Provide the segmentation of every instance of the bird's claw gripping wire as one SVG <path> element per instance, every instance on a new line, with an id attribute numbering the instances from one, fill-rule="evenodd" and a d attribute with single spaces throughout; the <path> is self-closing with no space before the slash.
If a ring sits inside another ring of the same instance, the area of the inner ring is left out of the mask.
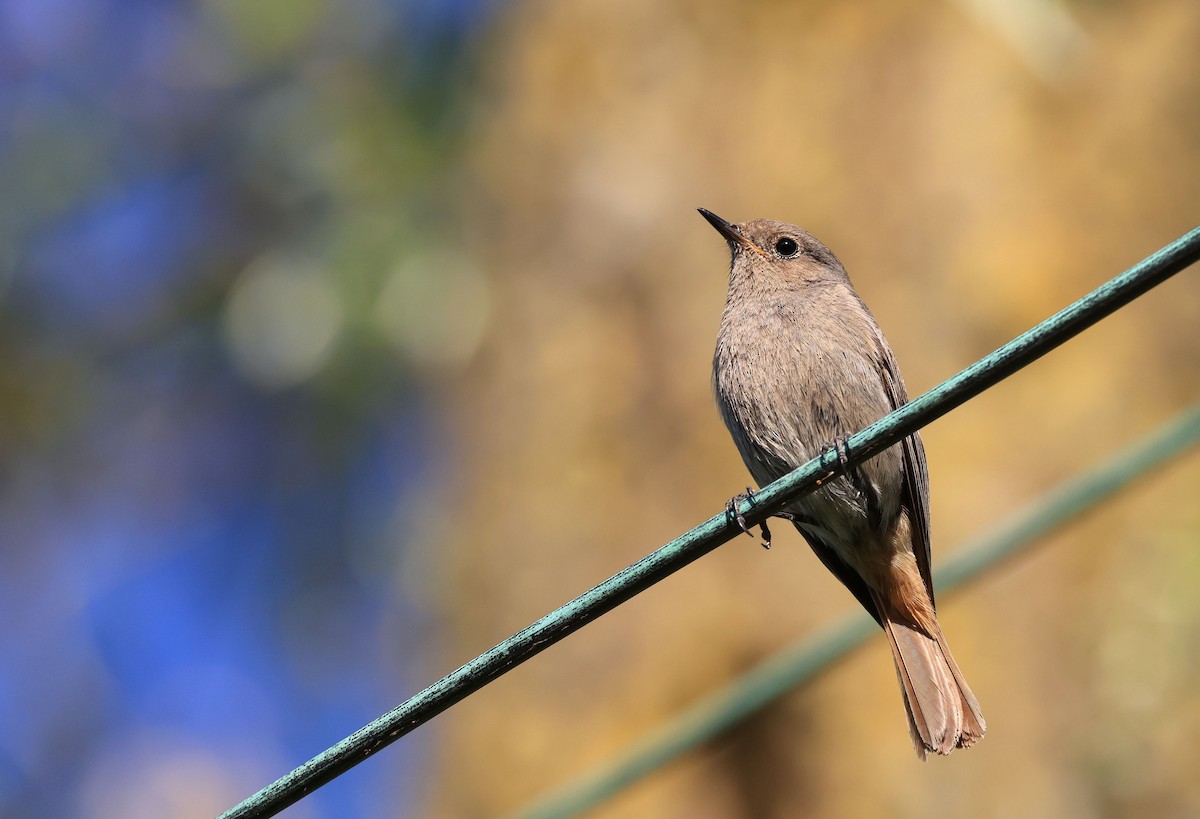
<path id="1" fill-rule="evenodd" d="M 863 500 L 872 520 L 877 520 L 879 516 L 880 500 L 878 491 L 858 466 L 848 469 L 849 451 L 846 436 L 836 436 L 831 444 L 822 449 L 835 449 L 841 469 L 853 489 Z M 818 482 L 818 486 L 836 476 L 836 472 L 831 471 Z"/>
<path id="2" fill-rule="evenodd" d="M 732 522 L 736 522 L 742 531 L 753 538 L 753 534 L 748 527 L 745 518 L 738 510 L 742 502 L 747 500 L 754 504 L 755 494 L 751 488 L 747 486 L 745 493 L 740 493 L 729 500 L 726 505 L 726 516 Z M 759 524 L 763 540 L 764 549 L 770 549 L 772 540 L 771 533 L 765 520 Z"/>
<path id="3" fill-rule="evenodd" d="M 737 510 L 742 502 L 748 500 L 753 502 L 754 494 L 750 487 L 746 487 L 746 492 L 733 496 L 726 504 L 725 509 L 727 518 L 732 522 L 736 522 L 742 531 L 749 536 L 753 536 L 748 527 L 744 516 Z"/>
<path id="4" fill-rule="evenodd" d="M 836 436 L 831 443 L 821 448 L 821 455 L 826 450 L 832 448 L 836 451 L 839 463 L 843 472 L 847 471 L 849 451 L 847 443 L 847 438 L 844 436 Z M 821 478 L 816 481 L 818 487 L 837 476 L 837 471 L 829 471 Z"/>
<path id="5" fill-rule="evenodd" d="M 849 453 L 846 436 L 836 436 L 833 441 L 832 447 L 836 450 L 841 468 L 845 469 L 848 463 L 848 455 Z"/>

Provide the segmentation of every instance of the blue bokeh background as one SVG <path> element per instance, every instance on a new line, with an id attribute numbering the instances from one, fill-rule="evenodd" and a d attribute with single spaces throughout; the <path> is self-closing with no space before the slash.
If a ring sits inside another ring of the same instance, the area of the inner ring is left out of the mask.
<path id="1" fill-rule="evenodd" d="M 439 179 L 453 161 L 458 93 L 489 9 L 481 2 L 187 3 L 180 0 L 0 1 L 0 693 L 0 816 L 199 816 L 222 810 L 387 709 L 427 677 L 418 664 L 433 623 L 395 580 L 407 549 L 408 512 L 447 468 L 438 428 L 423 400 L 423 377 L 360 324 L 351 292 L 369 287 L 381 257 L 395 258 L 450 238 L 454 195 Z M 225 316 L 233 286 L 253 260 L 280 248 L 320 269 L 325 293 L 339 297 L 335 330 L 317 362 L 279 377 L 239 366 Z M 298 815 L 367 816 L 367 806 L 391 803 L 399 816 L 413 809 L 423 739 L 413 738 L 383 765 L 365 766 L 307 800 Z M 418 240 L 384 229 L 364 238 L 346 226 L 416 211 L 430 215 Z M 312 158 L 336 148 L 344 155 L 325 167 Z M 376 180 L 366 187 L 344 180 L 356 174 Z"/>

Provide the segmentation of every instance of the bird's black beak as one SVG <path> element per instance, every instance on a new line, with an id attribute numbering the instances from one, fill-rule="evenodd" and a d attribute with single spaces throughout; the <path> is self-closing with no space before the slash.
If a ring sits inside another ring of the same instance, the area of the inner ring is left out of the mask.
<path id="1" fill-rule="evenodd" d="M 732 244 L 744 245 L 748 242 L 735 225 L 728 222 L 705 208 L 698 208 L 698 212 L 728 241 Z"/>
<path id="2" fill-rule="evenodd" d="M 750 251 L 760 256 L 767 257 L 766 253 L 742 233 L 738 226 L 730 223 L 704 208 L 697 208 L 700 213 L 727 241 L 734 256 L 740 251 L 745 250 Z"/>

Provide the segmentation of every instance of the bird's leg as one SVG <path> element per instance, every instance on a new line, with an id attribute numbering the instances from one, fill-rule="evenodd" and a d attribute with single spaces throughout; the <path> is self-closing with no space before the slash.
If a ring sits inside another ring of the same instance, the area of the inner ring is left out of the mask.
<path id="1" fill-rule="evenodd" d="M 756 495 L 748 485 L 745 493 L 740 493 L 729 500 L 726 505 L 726 514 L 729 519 L 737 523 L 743 532 L 749 536 L 753 536 L 747 525 L 745 518 L 738 510 L 742 502 L 748 500 L 753 504 Z M 760 525 L 765 548 L 769 549 L 771 545 L 771 534 L 765 520 Z"/>

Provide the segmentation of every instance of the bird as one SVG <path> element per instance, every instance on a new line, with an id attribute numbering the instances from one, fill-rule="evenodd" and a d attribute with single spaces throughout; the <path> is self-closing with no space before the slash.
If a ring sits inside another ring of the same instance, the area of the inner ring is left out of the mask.
<path id="1" fill-rule="evenodd" d="M 842 263 L 823 243 L 796 225 L 762 218 L 735 225 L 702 208 L 698 211 L 728 243 L 731 257 L 728 287 L 713 360 L 713 387 L 720 414 L 756 484 L 763 487 L 834 446 L 844 462 L 846 438 L 909 401 L 897 362 L 876 320 L 853 288 Z M 920 759 L 972 746 L 985 735 L 986 724 L 979 705 L 950 650 L 937 618 L 931 573 L 929 483 L 925 451 L 916 432 L 875 457 L 823 483 L 813 492 L 788 503 L 776 516 L 792 521 L 819 559 L 876 620 L 887 636 L 901 687 L 911 739 Z"/>

